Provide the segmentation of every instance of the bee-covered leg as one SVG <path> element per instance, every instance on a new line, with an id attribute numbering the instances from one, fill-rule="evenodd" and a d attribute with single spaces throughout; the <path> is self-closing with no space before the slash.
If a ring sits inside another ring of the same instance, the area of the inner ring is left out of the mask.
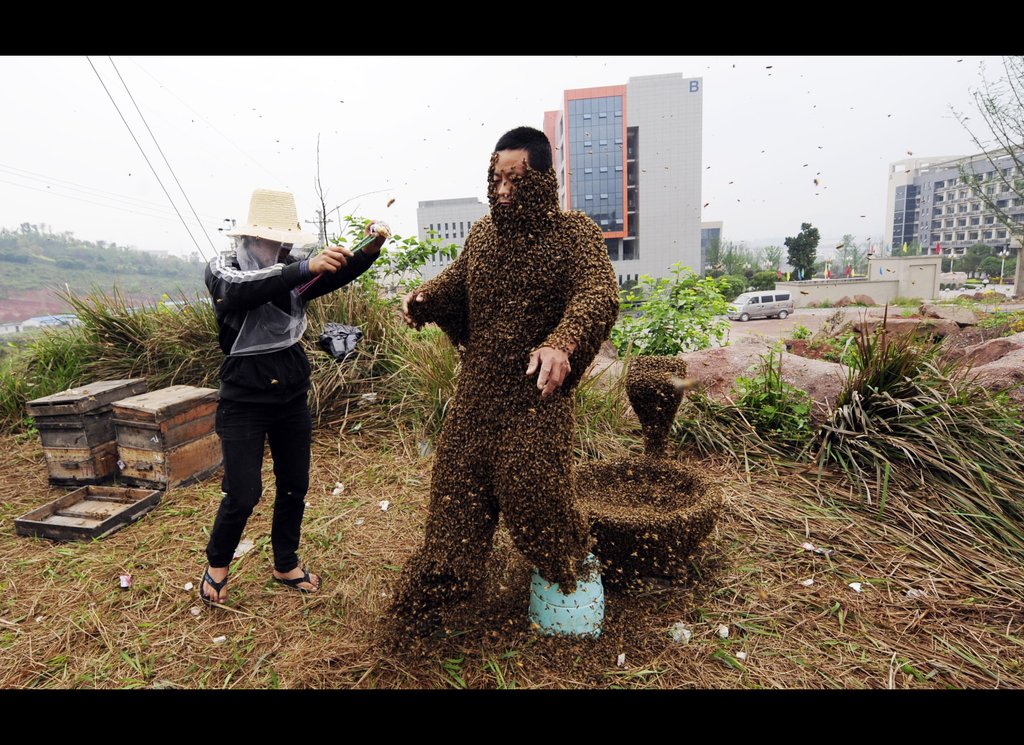
<path id="1" fill-rule="evenodd" d="M 506 524 L 516 546 L 535 566 L 545 580 L 559 583 L 562 593 L 573 593 L 590 542 L 585 520 L 574 504 L 572 442 L 574 429 L 572 396 L 557 396 L 542 401 L 512 421 L 498 449 L 494 476 L 495 492 Z"/>
<path id="2" fill-rule="evenodd" d="M 491 488 L 491 470 L 488 452 L 493 440 L 458 424 L 460 420 L 472 420 L 453 413 L 439 439 L 432 476 L 430 502 L 423 547 L 406 563 L 390 613 L 399 631 L 412 636 L 427 635 L 441 623 L 441 611 L 471 596 L 483 579 L 498 519 L 498 507 Z"/>

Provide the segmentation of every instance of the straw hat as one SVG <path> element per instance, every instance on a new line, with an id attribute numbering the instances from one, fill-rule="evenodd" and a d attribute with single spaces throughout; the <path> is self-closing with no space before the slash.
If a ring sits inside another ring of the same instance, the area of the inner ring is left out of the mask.
<path id="1" fill-rule="evenodd" d="M 247 224 L 224 234 L 228 236 L 250 236 L 298 246 L 310 245 L 317 242 L 317 238 L 310 234 L 303 232 L 298 221 L 295 200 L 292 193 L 262 189 L 258 189 L 253 192 L 250 203 Z"/>

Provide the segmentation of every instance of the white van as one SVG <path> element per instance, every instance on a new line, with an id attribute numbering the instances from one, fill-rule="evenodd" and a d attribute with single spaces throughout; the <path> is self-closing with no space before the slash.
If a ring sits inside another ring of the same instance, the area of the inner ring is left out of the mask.
<path id="1" fill-rule="evenodd" d="M 743 293 L 730 303 L 727 317 L 732 320 L 748 321 L 753 318 L 767 318 L 776 317 L 783 319 L 793 312 L 794 305 L 790 291 L 761 291 Z"/>

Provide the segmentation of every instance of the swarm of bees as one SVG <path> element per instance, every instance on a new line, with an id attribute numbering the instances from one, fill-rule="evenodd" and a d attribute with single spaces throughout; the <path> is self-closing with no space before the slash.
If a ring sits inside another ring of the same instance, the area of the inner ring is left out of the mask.
<path id="1" fill-rule="evenodd" d="M 686 363 L 681 359 L 664 356 L 641 356 L 633 360 L 625 377 L 627 396 L 641 424 L 646 454 L 652 457 L 661 457 L 664 453 L 669 431 L 685 391 L 693 386 L 695 381 L 686 379 Z"/>

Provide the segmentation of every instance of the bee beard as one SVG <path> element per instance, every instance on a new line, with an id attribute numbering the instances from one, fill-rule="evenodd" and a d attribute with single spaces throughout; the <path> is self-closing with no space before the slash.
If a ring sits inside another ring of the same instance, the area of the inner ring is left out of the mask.
<path id="1" fill-rule="evenodd" d="M 559 210 L 557 184 L 557 178 L 552 167 L 543 172 L 527 167 L 523 175 L 516 180 L 510 203 L 499 205 L 492 167 L 488 173 L 488 197 L 492 222 L 500 239 L 507 241 L 521 242 L 545 234 L 553 228 Z"/>

